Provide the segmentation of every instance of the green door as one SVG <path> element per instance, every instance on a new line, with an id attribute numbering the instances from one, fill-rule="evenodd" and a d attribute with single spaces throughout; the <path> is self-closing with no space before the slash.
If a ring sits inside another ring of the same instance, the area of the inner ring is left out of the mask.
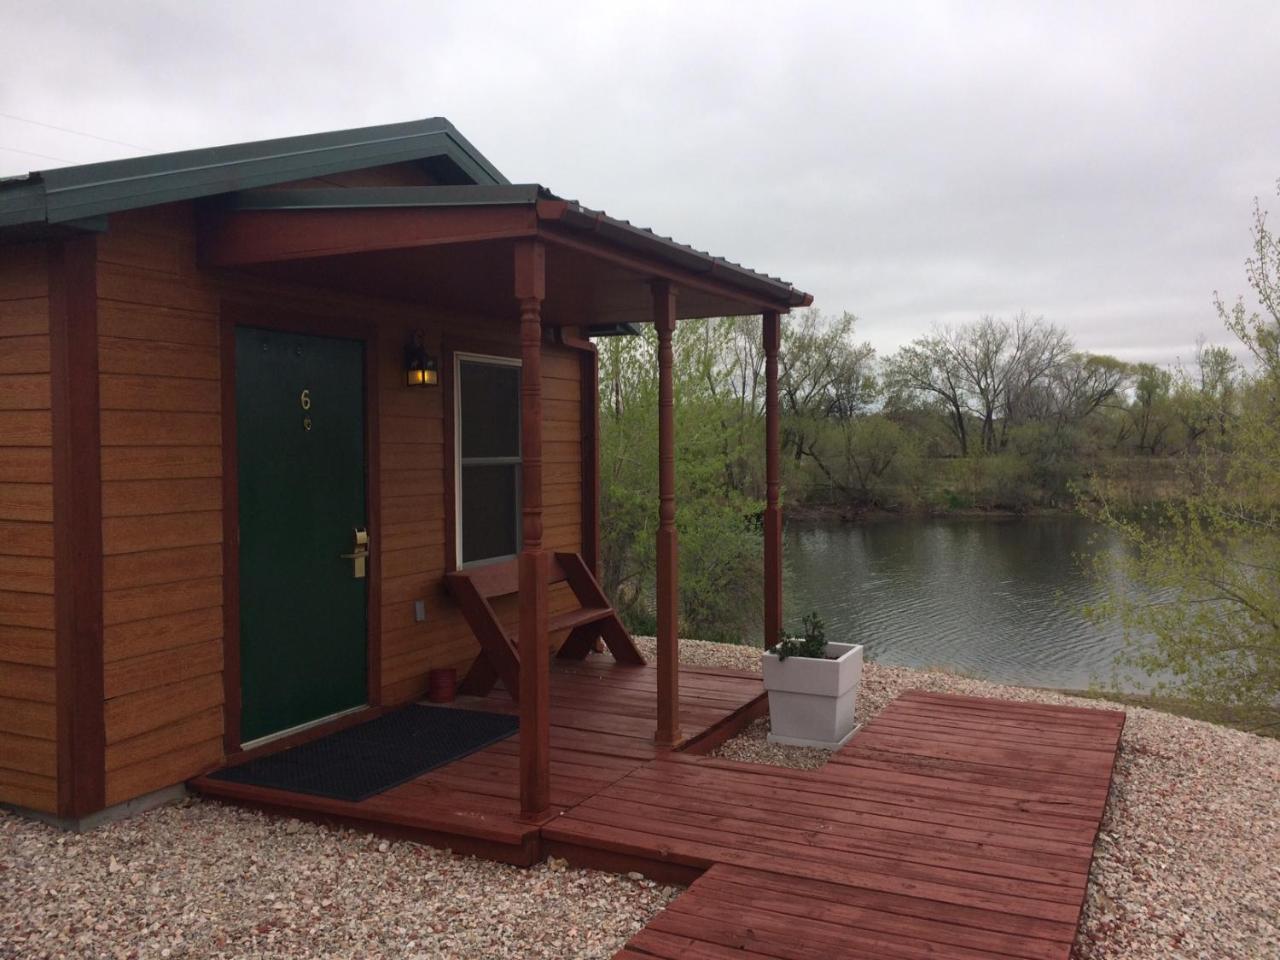
<path id="1" fill-rule="evenodd" d="M 355 552 L 355 531 L 366 527 L 364 391 L 364 344 L 358 341 L 240 327 L 236 332 L 236 402 L 239 514 L 241 743 L 305 724 L 366 703 L 367 631 L 365 563 L 341 556 Z"/>

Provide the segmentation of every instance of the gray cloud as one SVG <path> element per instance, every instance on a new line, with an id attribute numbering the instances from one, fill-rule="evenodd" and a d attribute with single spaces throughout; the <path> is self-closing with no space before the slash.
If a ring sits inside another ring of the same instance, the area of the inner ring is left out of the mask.
<path id="1" fill-rule="evenodd" d="M 1212 307 L 1212 291 L 1243 292 L 1252 197 L 1273 198 L 1280 171 L 1280 8 L 1273 3 L 1031 4 L 625 4 L 235 3 L 29 4 L 0 0 L 0 111 L 165 150 L 435 115 L 447 115 L 514 181 L 531 181 L 790 280 L 814 293 L 823 310 L 857 312 L 862 334 L 886 351 L 940 322 L 1028 310 L 1067 326 L 1082 346 L 1137 359 L 1187 357 L 1198 334 L 1225 340 Z M 129 150 L 0 118 L 0 145 L 80 162 L 125 155 Z M 21 172 L 54 162 L 0 149 L 0 172 Z"/>

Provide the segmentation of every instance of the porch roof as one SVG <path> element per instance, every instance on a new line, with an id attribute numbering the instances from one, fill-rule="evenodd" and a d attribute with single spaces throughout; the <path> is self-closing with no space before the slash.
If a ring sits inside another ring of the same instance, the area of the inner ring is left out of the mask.
<path id="1" fill-rule="evenodd" d="M 429 297 L 435 304 L 511 312 L 511 244 L 520 239 L 536 238 L 547 242 L 547 292 L 542 319 L 551 325 L 612 325 L 652 320 L 651 279 L 666 279 L 680 287 L 678 314 L 682 319 L 788 309 L 812 303 L 812 296 L 781 279 L 749 268 L 561 197 L 539 184 L 414 187 L 268 189 L 240 191 L 212 203 L 203 254 L 211 265 L 238 267 L 305 282 L 414 299 Z"/>

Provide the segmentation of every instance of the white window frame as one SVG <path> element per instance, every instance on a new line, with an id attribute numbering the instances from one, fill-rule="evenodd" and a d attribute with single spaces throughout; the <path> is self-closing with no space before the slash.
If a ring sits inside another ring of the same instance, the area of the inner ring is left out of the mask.
<path id="1" fill-rule="evenodd" d="M 460 570 L 515 559 L 522 545 L 521 501 L 522 483 L 516 484 L 516 553 L 463 562 L 463 541 L 462 432 L 461 367 L 464 362 L 519 368 L 523 377 L 521 358 L 468 352 L 453 352 L 453 404 L 454 518 L 455 568 Z M 523 436 L 518 432 L 519 451 L 517 457 L 468 458 L 468 465 L 516 465 L 523 469 Z M 517 420 L 521 417 L 521 397 L 517 392 Z"/>

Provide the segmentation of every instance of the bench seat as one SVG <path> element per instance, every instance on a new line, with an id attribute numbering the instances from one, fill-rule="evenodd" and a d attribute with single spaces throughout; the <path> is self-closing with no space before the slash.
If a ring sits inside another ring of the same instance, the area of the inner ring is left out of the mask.
<path id="1" fill-rule="evenodd" d="M 515 559 L 451 572 L 445 576 L 446 587 L 459 606 L 480 646 L 480 652 L 460 687 L 463 693 L 486 696 L 500 679 L 514 700 L 519 697 L 519 673 L 518 626 L 508 629 L 499 620 L 490 601 L 518 593 L 518 569 Z M 579 603 L 576 608 L 548 616 L 548 634 L 569 631 L 556 656 L 582 660 L 601 639 L 619 662 L 643 666 L 645 660 L 590 570 L 578 553 L 553 553 L 548 584 L 566 582 Z"/>

